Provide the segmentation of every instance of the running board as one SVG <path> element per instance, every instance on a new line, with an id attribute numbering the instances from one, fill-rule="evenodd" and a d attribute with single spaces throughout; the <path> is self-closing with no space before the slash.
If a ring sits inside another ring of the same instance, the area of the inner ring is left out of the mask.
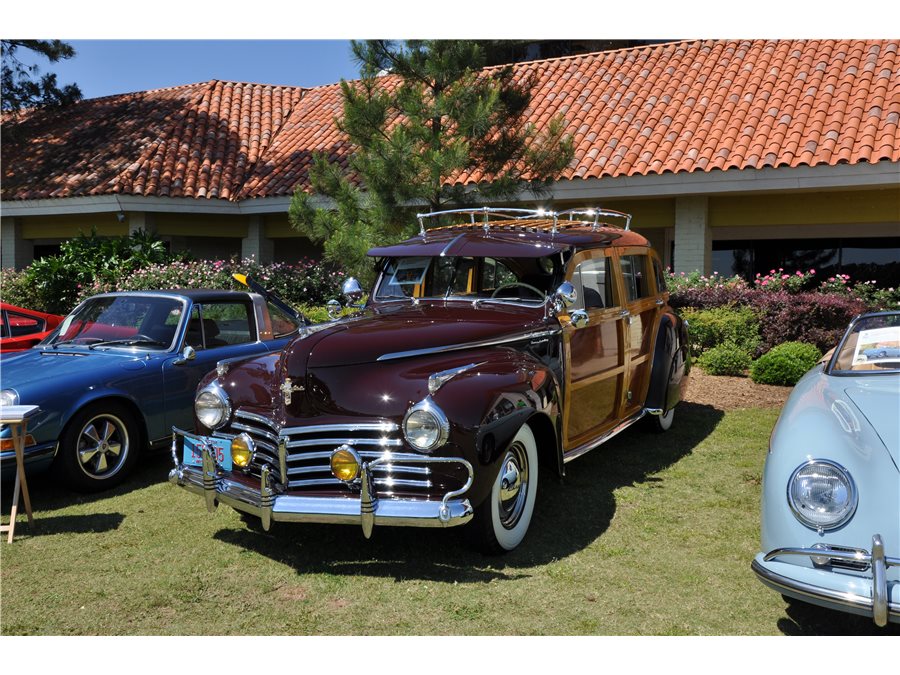
<path id="1" fill-rule="evenodd" d="M 626 429 L 641 419 L 648 413 L 648 409 L 642 409 L 631 417 L 621 422 L 612 429 L 599 437 L 588 442 L 565 453 L 563 458 L 565 464 L 581 456 L 594 449 Z"/>

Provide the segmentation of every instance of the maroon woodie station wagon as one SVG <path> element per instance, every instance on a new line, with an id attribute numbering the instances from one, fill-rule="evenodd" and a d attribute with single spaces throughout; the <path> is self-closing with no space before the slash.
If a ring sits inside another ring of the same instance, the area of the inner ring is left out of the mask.
<path id="1" fill-rule="evenodd" d="M 531 521 L 539 480 L 546 472 L 563 476 L 567 464 L 646 416 L 662 432 L 670 427 L 689 372 L 686 325 L 669 306 L 661 262 L 644 237 L 629 229 L 631 216 L 613 211 L 585 208 L 561 213 L 481 208 L 420 215 L 421 234 L 402 243 L 371 250 L 379 274 L 368 299 L 355 314 L 304 329 L 283 351 L 237 362 L 223 362 L 200 383 L 195 404 L 197 433 L 174 429 L 172 482 L 203 496 L 210 511 L 222 502 L 260 521 L 265 530 L 275 521 L 358 524 L 368 538 L 376 525 L 446 527 L 466 524 L 486 551 L 510 551 L 522 542 Z M 363 292 L 351 278 L 343 285 L 350 302 L 358 302 Z M 428 229 L 438 218 L 462 223 Z M 606 220 L 624 221 L 624 228 L 607 225 Z"/>

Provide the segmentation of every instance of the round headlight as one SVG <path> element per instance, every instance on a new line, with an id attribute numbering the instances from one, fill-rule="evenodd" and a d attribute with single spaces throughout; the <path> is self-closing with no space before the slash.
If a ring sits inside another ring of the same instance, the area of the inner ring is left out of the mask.
<path id="1" fill-rule="evenodd" d="M 0 405 L 10 406 L 13 405 L 17 405 L 19 401 L 18 394 L 14 390 L 10 389 L 5 389 L 0 392 Z"/>
<path id="2" fill-rule="evenodd" d="M 858 497 L 854 483 L 848 471 L 839 465 L 828 460 L 816 459 L 800 466 L 793 473 L 788 484 L 788 500 L 795 517 L 808 527 L 825 530 L 837 528 L 845 523 L 852 517 L 857 505 Z"/>
<path id="3" fill-rule="evenodd" d="M 405 417 L 403 425 L 404 436 L 409 444 L 418 450 L 425 451 L 432 450 L 444 444 L 449 436 L 449 422 L 444 414 L 429 397 L 410 408 Z"/>
<path id="4" fill-rule="evenodd" d="M 231 407 L 229 399 L 227 395 L 218 384 L 212 383 L 199 392 L 196 397 L 194 406 L 196 415 L 201 424 L 210 429 L 218 429 L 226 423 L 230 415 Z"/>
<path id="5" fill-rule="evenodd" d="M 360 472 L 361 464 L 361 460 L 359 456 L 353 449 L 346 445 L 342 445 L 332 453 L 330 460 L 330 464 L 333 475 L 340 480 L 346 482 L 351 482 L 356 479 Z"/>

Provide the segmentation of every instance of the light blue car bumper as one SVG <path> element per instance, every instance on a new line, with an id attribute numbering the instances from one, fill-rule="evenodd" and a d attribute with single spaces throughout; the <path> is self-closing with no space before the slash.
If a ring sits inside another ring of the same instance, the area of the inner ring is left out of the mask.
<path id="1" fill-rule="evenodd" d="M 832 609 L 871 617 L 878 626 L 885 626 L 888 621 L 900 624 L 900 581 L 889 579 L 888 568 L 900 568 L 900 559 L 885 556 L 880 536 L 875 534 L 871 551 L 853 551 L 824 548 L 784 548 L 757 554 L 751 564 L 752 569 L 764 585 L 787 596 Z M 804 558 L 808 564 L 812 558 L 812 567 L 790 562 L 798 557 Z"/>

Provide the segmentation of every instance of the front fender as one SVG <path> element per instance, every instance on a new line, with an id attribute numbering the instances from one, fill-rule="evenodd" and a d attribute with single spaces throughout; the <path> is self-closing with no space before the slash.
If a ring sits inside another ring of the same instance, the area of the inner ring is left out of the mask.
<path id="1" fill-rule="evenodd" d="M 689 338 L 686 322 L 674 312 L 669 311 L 663 314 L 660 321 L 653 357 L 649 388 L 646 399 L 645 407 L 651 409 L 659 409 L 667 411 L 672 408 L 681 400 L 691 365 L 689 349 Z"/>

